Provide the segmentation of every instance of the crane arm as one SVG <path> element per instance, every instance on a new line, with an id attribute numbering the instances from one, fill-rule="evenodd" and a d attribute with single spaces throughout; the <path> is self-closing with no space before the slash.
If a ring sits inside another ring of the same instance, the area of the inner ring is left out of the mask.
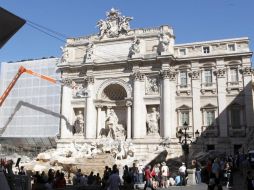
<path id="1" fill-rule="evenodd" d="M 14 77 L 13 79 L 6 89 L 3 94 L 0 98 L 0 107 L 1 107 L 3 103 L 9 94 L 13 87 L 16 83 L 20 76 L 25 72 L 32 75 L 39 77 L 42 79 L 43 79 L 55 84 L 57 81 L 54 79 L 48 76 L 44 75 L 42 75 L 31 70 L 29 70 L 25 68 L 22 66 L 21 65 L 17 73 Z"/>

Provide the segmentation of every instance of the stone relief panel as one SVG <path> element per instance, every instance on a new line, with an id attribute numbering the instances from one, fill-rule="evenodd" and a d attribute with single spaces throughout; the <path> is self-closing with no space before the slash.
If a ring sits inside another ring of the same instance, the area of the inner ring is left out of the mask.
<path id="1" fill-rule="evenodd" d="M 87 90 L 84 85 L 85 84 L 76 83 L 73 81 L 72 80 L 72 84 L 71 86 L 72 90 L 72 94 L 73 98 L 85 98 L 89 96 L 89 94 Z"/>
<path id="2" fill-rule="evenodd" d="M 146 77 L 145 90 L 146 95 L 155 95 L 159 94 L 159 81 L 158 77 Z"/>
<path id="3" fill-rule="evenodd" d="M 104 38 L 105 37 L 112 38 L 117 37 L 121 35 L 127 35 L 130 29 L 130 27 L 129 22 L 133 19 L 132 17 L 124 16 L 121 15 L 121 12 L 113 8 L 108 12 L 106 14 L 107 18 L 104 20 L 100 19 L 97 23 L 97 25 L 99 29 L 99 33 L 98 35 L 100 39 Z"/>

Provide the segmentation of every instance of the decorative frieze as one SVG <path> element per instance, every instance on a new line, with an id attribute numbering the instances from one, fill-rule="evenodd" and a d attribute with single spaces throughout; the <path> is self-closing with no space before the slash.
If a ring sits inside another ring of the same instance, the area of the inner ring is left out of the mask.
<path id="1" fill-rule="evenodd" d="M 224 68 L 219 68 L 221 69 L 217 69 L 215 72 L 215 74 L 216 74 L 218 78 L 222 78 L 226 77 L 226 69 Z"/>

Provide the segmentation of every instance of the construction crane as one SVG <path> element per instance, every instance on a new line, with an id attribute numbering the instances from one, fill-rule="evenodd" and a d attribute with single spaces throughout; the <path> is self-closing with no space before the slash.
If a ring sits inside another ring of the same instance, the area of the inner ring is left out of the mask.
<path id="1" fill-rule="evenodd" d="M 29 70 L 25 68 L 22 66 L 21 65 L 17 73 L 14 77 L 13 79 L 6 89 L 3 94 L 0 98 L 0 107 L 1 107 L 3 103 L 9 94 L 15 84 L 19 78 L 23 73 L 25 73 L 36 76 L 40 78 L 48 81 L 55 84 L 58 82 L 57 80 L 45 75 L 42 75 L 31 70 Z"/>

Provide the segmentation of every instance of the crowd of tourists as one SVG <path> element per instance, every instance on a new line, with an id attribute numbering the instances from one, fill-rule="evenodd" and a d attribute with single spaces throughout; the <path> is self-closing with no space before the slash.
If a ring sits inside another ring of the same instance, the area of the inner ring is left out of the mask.
<path id="1" fill-rule="evenodd" d="M 222 189 L 222 186 L 226 186 L 226 188 L 231 189 L 234 185 L 234 177 L 235 172 L 239 172 L 241 176 L 245 179 L 245 187 L 242 187 L 248 190 L 254 190 L 254 178 L 248 157 L 247 155 L 243 154 L 237 154 L 234 156 L 225 156 L 217 157 L 213 159 L 209 159 L 202 165 L 204 166 L 199 169 L 199 164 L 196 163 L 196 179 L 198 183 L 200 179 L 200 181 L 208 184 L 208 190 L 221 189 Z"/>
<path id="2" fill-rule="evenodd" d="M 184 162 L 177 170 L 174 170 L 164 162 L 151 165 L 143 166 L 135 163 L 129 168 L 126 164 L 120 173 L 116 164 L 111 167 L 105 166 L 102 177 L 99 173 L 95 174 L 92 172 L 88 175 L 84 175 L 79 168 L 76 173 L 71 176 L 70 174 L 62 172 L 58 170 L 49 169 L 47 173 L 43 171 L 41 172 L 36 172 L 30 175 L 32 177 L 34 189 L 43 189 L 43 190 L 59 188 L 64 188 L 69 184 L 75 186 L 95 186 L 99 189 L 106 190 L 117 190 L 121 186 L 125 187 L 128 189 L 133 189 L 135 185 L 144 185 L 144 190 L 148 187 L 153 190 L 159 188 L 168 188 L 171 186 L 182 186 L 188 184 L 188 173 Z M 230 189 L 234 184 L 233 176 L 235 171 L 240 172 L 245 180 L 246 189 L 250 190 L 254 190 L 254 178 L 247 155 L 242 154 L 238 154 L 235 156 L 222 156 L 200 161 L 194 160 L 191 163 L 188 168 L 192 168 L 195 174 L 196 183 L 206 183 L 208 187 L 208 190 L 221 189 L 223 185 Z M 11 174 L 12 170 L 6 166 L 9 164 L 13 164 L 13 162 L 1 159 L 1 171 Z M 22 165 L 16 174 L 21 175 L 28 175 Z"/>

